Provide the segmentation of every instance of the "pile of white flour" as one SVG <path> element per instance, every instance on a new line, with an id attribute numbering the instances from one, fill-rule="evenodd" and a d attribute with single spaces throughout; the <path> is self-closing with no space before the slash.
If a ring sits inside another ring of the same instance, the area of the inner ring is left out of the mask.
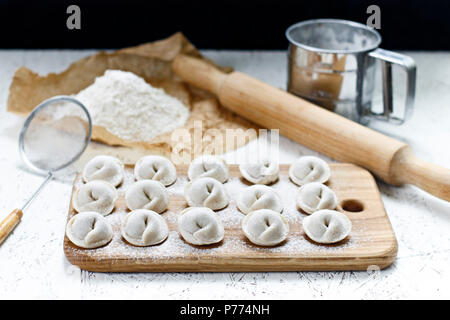
<path id="1" fill-rule="evenodd" d="M 92 118 L 93 124 L 105 127 L 108 131 L 121 138 L 133 141 L 148 141 L 159 135 L 173 130 L 184 125 L 189 115 L 189 110 L 180 100 L 165 93 L 162 89 L 154 88 L 143 79 L 132 73 L 118 70 L 107 70 L 103 76 L 97 78 L 93 84 L 79 92 L 75 97 L 83 103 L 89 111 Z"/>

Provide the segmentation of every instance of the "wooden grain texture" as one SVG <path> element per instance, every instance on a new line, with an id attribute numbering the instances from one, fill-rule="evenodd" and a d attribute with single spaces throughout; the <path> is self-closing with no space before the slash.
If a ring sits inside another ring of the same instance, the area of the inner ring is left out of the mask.
<path id="1" fill-rule="evenodd" d="M 223 106 L 251 121 L 270 129 L 278 129 L 281 134 L 303 145 L 342 162 L 349 162 L 366 168 L 386 182 L 395 185 L 406 183 L 413 184 L 445 200 L 450 201 L 450 169 L 430 164 L 416 158 L 405 143 L 389 137 L 328 110 L 256 79 L 243 73 L 237 72 L 225 74 L 195 58 L 180 55 L 174 61 L 172 66 L 175 72 L 184 80 L 190 84 L 209 91 L 216 95 Z M 400 170 L 404 166 L 408 170 Z"/>
<path id="2" fill-rule="evenodd" d="M 22 210 L 18 209 L 14 209 L 0 224 L 0 246 L 12 231 L 13 231 L 20 221 L 23 215 L 23 214 Z"/>
<path id="3" fill-rule="evenodd" d="M 450 201 L 450 170 L 435 164 L 429 163 L 415 156 L 412 150 L 408 145 L 397 152 L 393 161 L 391 171 L 394 178 L 399 184 L 412 184 L 442 199 Z"/>
<path id="4" fill-rule="evenodd" d="M 232 199 L 228 207 L 217 212 L 225 226 L 225 238 L 220 244 L 202 247 L 189 245 L 177 234 L 176 218 L 179 212 L 187 206 L 182 194 L 182 190 L 186 182 L 187 167 L 177 167 L 178 178 L 176 183 L 168 188 L 171 195 L 168 210 L 163 213 L 171 231 L 167 240 L 159 246 L 139 248 L 127 244 L 120 236 L 120 222 L 128 211 L 125 206 L 124 191 L 134 181 L 131 167 L 126 168 L 127 173 L 124 183 L 118 188 L 119 198 L 116 203 L 116 209 L 107 218 L 112 225 L 115 234 L 112 242 L 104 247 L 96 249 L 82 249 L 75 246 L 65 236 L 64 245 L 64 252 L 70 262 L 84 270 L 110 272 L 207 272 L 272 271 L 366 270 L 373 265 L 384 268 L 393 262 L 397 253 L 397 241 L 383 206 L 375 181 L 369 172 L 359 167 L 349 164 L 330 164 L 332 174 L 328 184 L 336 193 L 339 199 L 338 210 L 344 213 L 352 220 L 353 226 L 352 231 L 348 238 L 337 244 L 331 245 L 316 244 L 307 238 L 302 229 L 301 221 L 306 215 L 295 208 L 295 197 L 298 187 L 288 179 L 288 165 L 280 165 L 280 179 L 271 186 L 280 193 L 285 207 L 283 214 L 288 220 L 290 227 L 288 239 L 280 245 L 272 248 L 259 247 L 250 243 L 245 237 L 240 228 L 240 219 L 245 216 L 236 209 L 235 198 L 248 184 L 241 178 L 237 165 L 230 166 L 230 179 L 225 185 Z M 76 214 L 70 204 L 68 219 Z M 82 184 L 80 177 L 75 180 L 74 189 Z M 348 210 L 354 210 L 361 206 L 363 210 L 359 212 L 344 211 L 343 206 Z"/>

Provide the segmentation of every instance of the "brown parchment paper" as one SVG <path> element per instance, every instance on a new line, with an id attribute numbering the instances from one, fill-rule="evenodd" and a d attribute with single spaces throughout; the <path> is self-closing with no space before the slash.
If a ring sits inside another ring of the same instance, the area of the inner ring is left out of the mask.
<path id="1" fill-rule="evenodd" d="M 171 132 L 161 135 L 150 141 L 129 141 L 116 136 L 103 127 L 94 125 L 92 139 L 101 143 L 91 143 L 81 160 L 81 164 L 96 154 L 109 154 L 117 156 L 127 163 L 134 163 L 140 156 L 151 153 L 169 156 L 175 153 L 188 153 L 193 156 L 212 150 L 216 153 L 225 152 L 240 147 L 252 139 L 252 135 L 247 135 L 247 129 L 259 129 L 255 125 L 219 105 L 217 99 L 208 93 L 191 87 L 184 83 L 171 69 L 171 62 L 179 54 L 184 54 L 202 58 L 210 63 L 214 63 L 201 56 L 197 49 L 186 39 L 182 33 L 176 33 L 169 38 L 128 48 L 123 49 L 110 53 L 100 52 L 72 63 L 66 70 L 60 73 L 52 73 L 42 76 L 25 67 L 19 68 L 15 73 L 10 87 L 7 105 L 7 111 L 25 116 L 42 101 L 56 95 L 68 95 L 75 94 L 92 84 L 96 77 L 103 75 L 107 69 L 115 69 L 133 72 L 144 79 L 155 87 L 163 88 L 167 93 L 180 99 L 184 104 L 190 108 L 191 113 L 184 127 L 180 129 L 191 134 L 191 143 L 184 143 L 180 148 L 180 141 L 173 141 Z M 224 137 L 227 129 L 237 129 L 246 138 L 236 140 L 234 144 L 226 144 Z M 198 135 L 200 131 L 202 136 L 201 143 L 194 144 L 194 134 Z M 231 68 L 220 67 L 224 72 L 230 72 Z"/>

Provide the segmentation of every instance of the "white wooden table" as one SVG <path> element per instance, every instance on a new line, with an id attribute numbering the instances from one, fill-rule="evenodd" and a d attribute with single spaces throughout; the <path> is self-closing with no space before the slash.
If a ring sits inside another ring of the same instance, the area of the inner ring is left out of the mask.
<path id="1" fill-rule="evenodd" d="M 379 182 L 385 206 L 399 241 L 398 258 L 392 266 L 379 272 L 297 272 L 275 273 L 174 273 L 120 274 L 95 273 L 82 271 L 68 263 L 63 254 L 62 244 L 71 189 L 70 178 L 65 181 L 52 181 L 25 213 L 22 223 L 0 248 L 0 298 L 77 299 L 99 298 L 150 299 L 257 299 L 354 298 L 358 299 L 407 298 L 450 298 L 450 203 L 439 200 L 413 187 L 395 188 Z M 416 60 L 418 67 L 417 96 L 414 117 L 400 128 L 381 123 L 370 123 L 372 127 L 409 143 L 422 158 L 450 168 L 450 53 L 408 53 Z M 18 156 L 17 147 L 18 136 L 23 120 L 5 112 L 8 90 L 14 70 L 23 65 L 42 74 L 62 71 L 72 62 L 94 51 L 32 51 L 15 50 L 0 52 L 0 219 L 13 209 L 21 205 L 43 179 L 25 170 Z M 205 51 L 206 55 L 220 64 L 229 65 L 278 87 L 286 88 L 286 56 L 284 52 L 251 52 Z M 301 155 L 316 153 L 283 137 L 280 142 L 281 162 L 290 162 Z M 225 156 L 230 163 L 246 149 L 241 149 Z M 377 103 L 382 103 L 378 94 Z"/>

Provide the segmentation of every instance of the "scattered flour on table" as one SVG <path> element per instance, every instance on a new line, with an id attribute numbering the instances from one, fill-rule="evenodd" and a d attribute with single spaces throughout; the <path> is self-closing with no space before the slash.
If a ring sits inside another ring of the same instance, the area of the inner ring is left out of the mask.
<path id="1" fill-rule="evenodd" d="M 142 78 L 132 73 L 119 70 L 107 70 L 103 76 L 97 77 L 93 84 L 79 92 L 75 97 L 83 103 L 89 111 L 94 125 L 104 126 L 108 131 L 121 138 L 132 141 L 148 141 L 164 133 L 169 132 L 184 125 L 190 113 L 188 108 L 178 99 L 165 93 L 162 89 L 152 87 Z"/>

